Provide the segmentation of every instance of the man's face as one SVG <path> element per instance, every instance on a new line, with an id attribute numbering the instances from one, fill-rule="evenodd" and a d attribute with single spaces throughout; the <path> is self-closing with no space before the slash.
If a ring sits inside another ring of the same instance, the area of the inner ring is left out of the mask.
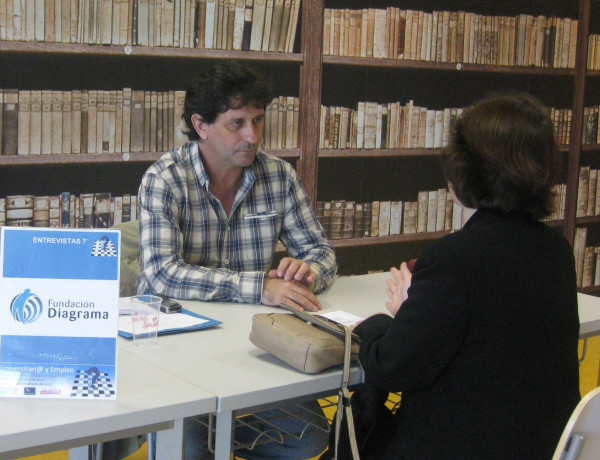
<path id="1" fill-rule="evenodd" d="M 254 159 L 257 150 L 262 140 L 264 126 L 265 110 L 250 105 L 235 109 L 230 109 L 220 114 L 213 123 L 205 123 L 200 120 L 195 125 L 201 140 L 200 147 L 204 158 L 214 169 L 227 170 L 248 167 Z"/>

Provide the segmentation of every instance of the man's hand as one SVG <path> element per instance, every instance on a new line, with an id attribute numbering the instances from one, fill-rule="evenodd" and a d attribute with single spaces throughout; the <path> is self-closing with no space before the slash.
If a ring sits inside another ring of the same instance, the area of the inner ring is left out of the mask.
<path id="1" fill-rule="evenodd" d="M 282 302 L 299 310 L 319 311 L 322 308 L 320 303 L 312 291 L 305 284 L 295 281 L 286 281 L 281 278 L 272 278 L 268 277 L 264 279 L 262 298 L 261 301 L 264 305 L 275 306 L 279 306 Z"/>
<path id="2" fill-rule="evenodd" d="M 311 269 L 309 264 L 302 260 L 296 259 L 289 257 L 285 257 L 281 260 L 277 269 L 271 270 L 268 274 L 268 278 L 274 279 L 275 278 L 280 278 L 286 281 L 294 281 L 303 285 L 312 291 L 316 278 L 316 274 Z"/>
<path id="3" fill-rule="evenodd" d="M 394 267 L 391 268 L 390 273 L 393 278 L 386 281 L 387 287 L 386 294 L 390 300 L 385 305 L 388 310 L 394 317 L 404 301 L 408 296 L 407 291 L 411 283 L 412 274 L 405 262 L 400 265 L 400 270 Z"/>

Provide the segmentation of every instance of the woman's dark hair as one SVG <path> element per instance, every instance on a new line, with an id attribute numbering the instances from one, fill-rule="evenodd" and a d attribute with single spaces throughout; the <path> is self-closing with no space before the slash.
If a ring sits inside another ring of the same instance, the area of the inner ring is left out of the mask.
<path id="1" fill-rule="evenodd" d="M 212 66 L 200 74 L 193 82 L 186 92 L 183 117 L 188 129 L 185 133 L 190 140 L 197 140 L 198 136 L 191 122 L 191 115 L 196 114 L 201 116 L 205 122 L 210 123 L 214 122 L 219 114 L 223 113 L 232 108 L 240 108 L 250 104 L 260 108 L 266 108 L 273 98 L 271 87 L 262 74 L 255 70 L 235 62 L 223 62 Z"/>
<path id="2" fill-rule="evenodd" d="M 559 161 L 553 126 L 548 109 L 532 96 L 518 91 L 505 94 L 495 94 L 478 101 L 458 118 L 448 146 L 442 151 L 442 167 L 446 179 L 461 203 L 470 208 L 483 208 L 501 210 L 506 212 L 517 211 L 526 213 L 537 219 L 547 216 L 553 211 L 554 193 L 552 189 L 558 173 Z"/>

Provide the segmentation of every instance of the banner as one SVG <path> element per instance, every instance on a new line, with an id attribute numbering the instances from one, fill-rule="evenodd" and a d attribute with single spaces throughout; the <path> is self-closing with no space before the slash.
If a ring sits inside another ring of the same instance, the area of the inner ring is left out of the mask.
<path id="1" fill-rule="evenodd" d="M 110 229 L 69 229 L 10 227 L 1 227 L 0 232 L 0 397 L 58 398 L 79 399 L 115 399 L 117 395 L 116 382 L 116 340 L 118 328 L 119 265 L 120 231 Z"/>

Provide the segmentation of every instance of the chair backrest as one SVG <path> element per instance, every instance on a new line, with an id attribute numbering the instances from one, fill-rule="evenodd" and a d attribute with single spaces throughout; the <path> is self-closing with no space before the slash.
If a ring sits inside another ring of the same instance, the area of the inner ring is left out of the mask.
<path id="1" fill-rule="evenodd" d="M 139 259 L 140 259 L 139 236 L 139 222 L 135 220 L 113 226 L 121 230 L 121 249 L 120 272 L 120 291 L 119 295 L 122 297 L 135 295 L 135 288 L 137 277 L 141 270 Z"/>
<path id="2" fill-rule="evenodd" d="M 575 409 L 568 422 L 559 441 L 558 445 L 552 460 L 596 460 L 600 458 L 600 386 L 584 396 Z"/>

